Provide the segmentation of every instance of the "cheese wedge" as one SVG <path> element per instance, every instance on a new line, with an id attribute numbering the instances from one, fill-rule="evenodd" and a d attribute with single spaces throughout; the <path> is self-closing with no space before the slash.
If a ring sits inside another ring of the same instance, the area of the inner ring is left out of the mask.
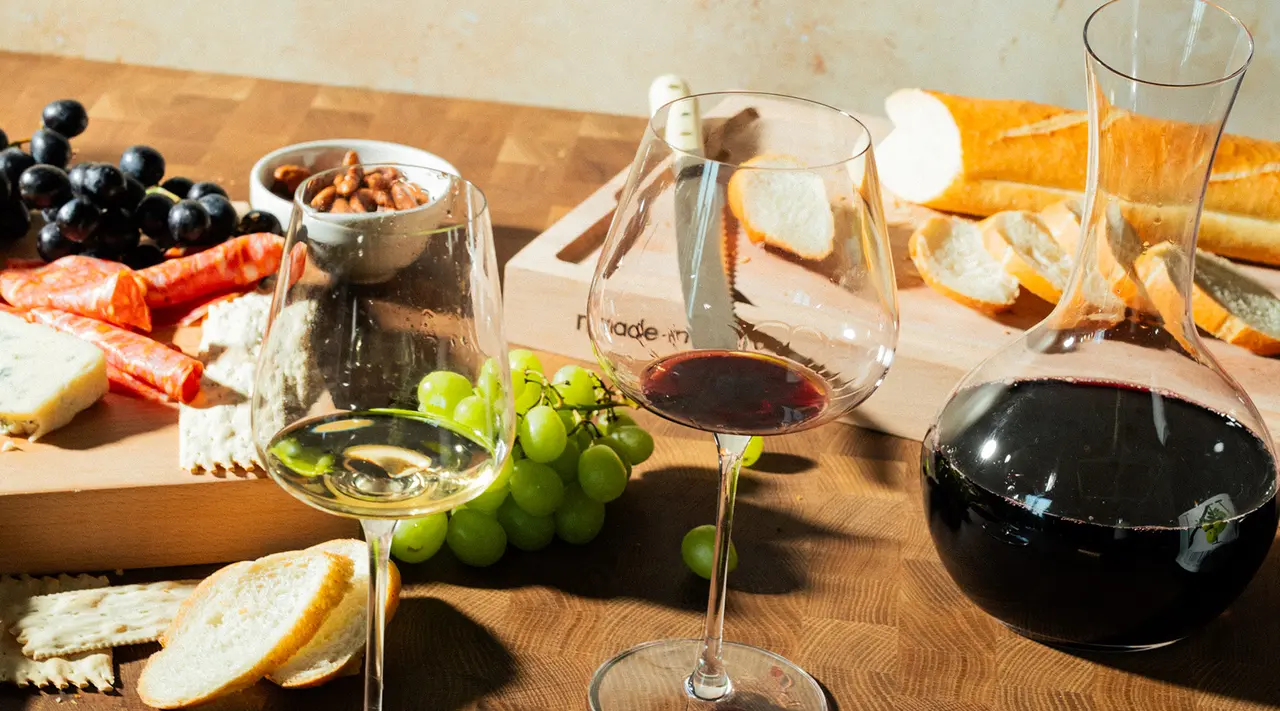
<path id="1" fill-rule="evenodd" d="M 101 350 L 89 343 L 46 327 L 27 323 L 18 317 L 0 313 L 0 435 L 27 436 L 32 440 L 67 424 L 76 414 L 89 407 L 107 392 L 108 384 L 105 358 Z"/>

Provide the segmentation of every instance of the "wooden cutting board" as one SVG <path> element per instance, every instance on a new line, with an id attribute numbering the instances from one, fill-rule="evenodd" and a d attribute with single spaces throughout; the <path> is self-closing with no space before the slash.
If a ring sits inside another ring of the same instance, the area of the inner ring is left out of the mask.
<path id="1" fill-rule="evenodd" d="M 178 466 L 178 407 L 109 393 L 66 426 L 32 443 L 24 439 L 0 437 L 17 448 L 0 452 L 0 574 L 71 572 L 203 564 L 242 560 L 342 537 L 361 537 L 356 521 L 327 514 L 296 500 L 265 475 L 220 476 L 191 474 Z M 200 341 L 199 328 L 178 329 L 170 338 L 181 349 L 193 355 Z M 29 237 L 19 242 L 20 248 L 0 256 L 32 257 L 34 240 Z"/>
<path id="2" fill-rule="evenodd" d="M 880 390 L 845 419 L 851 423 L 919 441 L 949 393 L 967 372 L 1048 314 L 1051 306 L 1025 291 L 1011 311 L 992 317 L 970 310 L 938 294 L 923 283 L 907 254 L 907 241 L 916 223 L 930 212 L 886 196 L 886 208 L 900 307 L 900 336 L 892 367 Z M 621 172 L 514 256 L 506 265 L 504 297 L 508 341 L 583 359 L 595 359 L 586 330 L 586 302 L 593 273 L 628 171 Z M 1259 357 L 1243 349 L 1206 338 L 1209 350 L 1249 393 L 1273 432 L 1280 432 L 1280 359 Z M 1280 293 L 1280 270 L 1244 266 L 1244 270 Z M 879 141 L 891 128 L 886 118 L 859 116 Z"/>

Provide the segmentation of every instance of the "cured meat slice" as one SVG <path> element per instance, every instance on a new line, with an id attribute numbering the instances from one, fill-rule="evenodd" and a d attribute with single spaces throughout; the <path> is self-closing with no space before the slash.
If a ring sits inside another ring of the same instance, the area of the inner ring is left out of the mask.
<path id="1" fill-rule="evenodd" d="M 12 263 L 0 273 L 0 297 L 17 309 L 46 307 L 87 317 L 124 327 L 151 331 L 150 311 L 146 299 L 146 283 L 137 272 L 119 263 L 72 254 L 42 266 L 30 266 L 26 262 Z"/>
<path id="2" fill-rule="evenodd" d="M 130 396 L 161 403 L 172 403 L 172 398 L 144 382 L 113 366 L 108 363 L 107 370 L 110 392 Z"/>
<path id="3" fill-rule="evenodd" d="M 146 304 L 157 308 L 186 302 L 247 286 L 277 272 L 282 258 L 284 239 L 271 233 L 257 233 L 233 238 L 222 244 L 199 253 L 166 261 L 139 271 L 138 275 L 143 279 L 146 286 Z"/>
<path id="4" fill-rule="evenodd" d="M 198 396 L 203 367 L 199 361 L 145 336 L 96 320 L 50 308 L 38 307 L 28 311 L 28 319 L 76 336 L 93 343 L 103 350 L 110 366 L 157 389 L 180 402 L 188 402 Z"/>

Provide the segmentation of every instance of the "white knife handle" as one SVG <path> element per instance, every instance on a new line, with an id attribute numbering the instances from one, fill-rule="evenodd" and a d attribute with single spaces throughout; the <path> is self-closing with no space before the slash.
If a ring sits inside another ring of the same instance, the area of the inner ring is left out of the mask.
<path id="1" fill-rule="evenodd" d="M 699 109 L 696 100 L 682 101 L 673 107 L 668 115 L 664 137 L 667 143 L 680 150 L 690 153 L 701 155 L 703 150 Z M 649 107 L 651 115 L 664 105 L 691 94 L 688 84 L 681 78 L 672 74 L 657 77 L 651 84 L 649 91 Z"/>

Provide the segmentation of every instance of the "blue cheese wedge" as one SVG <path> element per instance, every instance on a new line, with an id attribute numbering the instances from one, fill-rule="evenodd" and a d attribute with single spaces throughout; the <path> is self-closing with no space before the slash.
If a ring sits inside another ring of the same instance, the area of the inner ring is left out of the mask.
<path id="1" fill-rule="evenodd" d="M 93 404 L 107 392 L 108 382 L 105 356 L 96 346 L 77 338 L 0 312 L 0 435 L 28 436 L 31 441 L 70 422 L 75 415 Z"/>

